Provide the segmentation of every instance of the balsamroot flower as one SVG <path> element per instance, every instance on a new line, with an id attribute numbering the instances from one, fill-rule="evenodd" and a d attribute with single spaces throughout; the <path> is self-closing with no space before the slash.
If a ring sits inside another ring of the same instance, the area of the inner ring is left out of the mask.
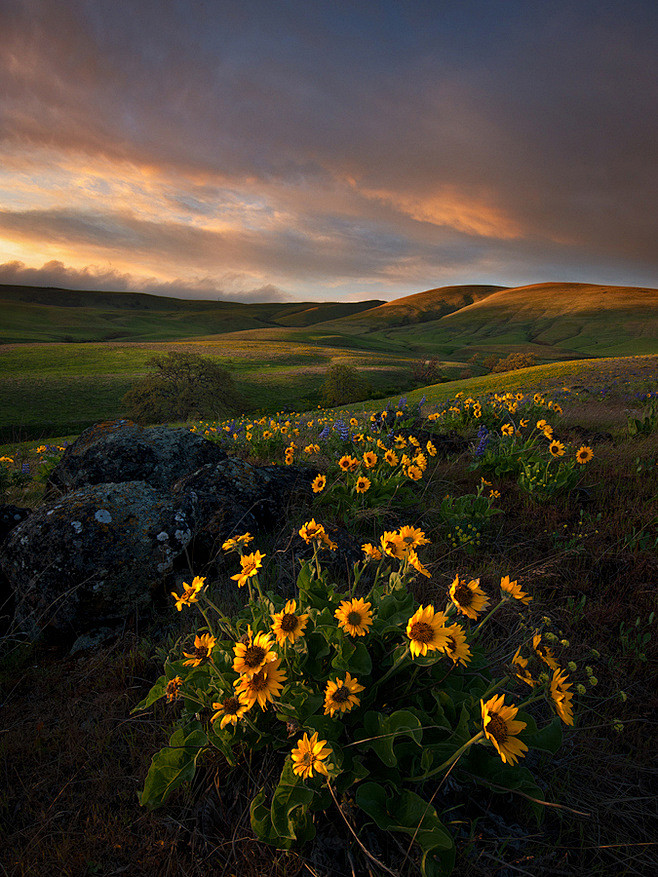
<path id="1" fill-rule="evenodd" d="M 479 586 L 479 578 L 468 582 L 457 575 L 449 589 L 449 597 L 460 612 L 473 620 L 477 619 L 479 613 L 485 610 L 489 604 L 489 600 L 486 595 Z"/>
<path id="2" fill-rule="evenodd" d="M 383 554 L 394 557 L 398 559 L 403 559 L 408 552 L 409 548 L 398 532 L 385 531 L 382 537 L 380 537 L 380 544 Z"/>
<path id="3" fill-rule="evenodd" d="M 528 605 L 531 601 L 533 597 L 522 591 L 517 581 L 510 581 L 509 575 L 501 578 L 500 586 L 502 598 L 505 600 L 514 599 L 518 600 L 524 605 Z"/>
<path id="4" fill-rule="evenodd" d="M 421 606 L 408 621 L 406 632 L 410 640 L 410 650 L 412 659 L 419 655 L 424 656 L 429 652 L 437 649 L 444 650 L 448 642 L 448 634 L 445 625 L 446 617 L 443 612 L 436 613 L 432 604 L 425 607 Z"/>
<path id="5" fill-rule="evenodd" d="M 318 474 L 311 484 L 312 489 L 314 493 L 320 493 L 325 488 L 326 484 L 326 478 L 324 475 Z"/>
<path id="6" fill-rule="evenodd" d="M 244 586 L 248 579 L 256 575 L 258 570 L 262 565 L 262 560 L 266 555 L 261 553 L 260 550 L 248 555 L 244 555 L 240 557 L 240 563 L 243 571 L 230 577 L 232 580 L 236 580 L 239 587 Z"/>
<path id="7" fill-rule="evenodd" d="M 363 493 L 367 492 L 371 485 L 371 481 L 367 478 L 363 476 L 359 476 L 356 481 L 355 488 L 357 493 Z"/>
<path id="8" fill-rule="evenodd" d="M 177 676 L 168 681 L 165 691 L 166 696 L 166 700 L 169 704 L 179 697 L 183 679 L 179 676 Z"/>
<path id="9" fill-rule="evenodd" d="M 559 457 L 564 456 L 565 452 L 565 445 L 557 440 L 552 440 L 549 446 L 549 451 L 553 457 Z"/>
<path id="10" fill-rule="evenodd" d="M 249 707 L 236 695 L 232 695 L 225 698 L 220 702 L 212 704 L 212 708 L 218 711 L 210 718 L 213 723 L 220 718 L 220 729 L 223 729 L 229 723 L 235 726 L 240 718 L 248 711 Z"/>
<path id="11" fill-rule="evenodd" d="M 249 678 L 262 669 L 264 665 L 276 660 L 278 656 L 275 652 L 271 650 L 272 643 L 270 634 L 258 633 L 254 636 L 249 625 L 246 642 L 238 642 L 234 647 L 234 655 L 233 670 Z"/>
<path id="12" fill-rule="evenodd" d="M 372 468 L 376 465 L 378 459 L 376 454 L 371 451 L 366 451 L 363 455 L 363 462 L 367 469 Z"/>
<path id="13" fill-rule="evenodd" d="M 225 551 L 235 551 L 246 545 L 254 539 L 249 532 L 242 535 L 230 538 L 223 543 L 222 548 Z"/>
<path id="14" fill-rule="evenodd" d="M 398 531 L 399 537 L 408 548 L 414 549 L 422 545 L 430 544 L 430 540 L 426 538 L 425 533 L 418 528 L 408 525 L 404 525 Z"/>
<path id="15" fill-rule="evenodd" d="M 446 627 L 445 630 L 448 638 L 443 650 L 446 654 L 455 664 L 460 663 L 465 667 L 472 658 L 471 650 L 467 642 L 466 634 L 460 624 L 454 623 Z"/>
<path id="16" fill-rule="evenodd" d="M 587 446 L 581 446 L 576 453 L 576 462 L 579 464 L 585 464 L 589 462 L 594 457 L 593 452 L 591 448 Z"/>
<path id="17" fill-rule="evenodd" d="M 366 556 L 367 560 L 380 560 L 382 556 L 381 551 L 370 543 L 362 544 L 362 549 Z"/>
<path id="18" fill-rule="evenodd" d="M 360 705 L 360 699 L 357 695 L 366 688 L 359 684 L 356 678 L 352 678 L 349 672 L 347 672 L 344 680 L 338 679 L 328 682 L 325 691 L 324 714 L 333 717 L 336 712 L 344 713 L 350 711 L 355 706 Z"/>
<path id="19" fill-rule="evenodd" d="M 184 666 L 189 666 L 196 667 L 206 662 L 210 657 L 212 650 L 216 644 L 216 640 L 211 634 L 195 635 L 194 649 L 191 653 L 183 652 L 184 656 L 189 659 L 184 662 Z"/>
<path id="20" fill-rule="evenodd" d="M 386 463 L 393 467 L 399 463 L 399 458 L 397 454 L 392 450 L 388 450 L 384 455 L 384 460 L 385 458 Z"/>
<path id="21" fill-rule="evenodd" d="M 176 601 L 176 607 L 178 611 L 182 610 L 183 605 L 189 606 L 193 603 L 198 602 L 198 596 L 205 583 L 205 578 L 196 576 L 193 579 L 192 585 L 183 582 L 183 593 L 180 597 L 174 592 L 170 592 Z"/>
<path id="22" fill-rule="evenodd" d="M 415 550 L 411 549 L 408 554 L 407 558 L 409 565 L 426 577 L 430 579 L 431 574 L 421 562 Z"/>
<path id="23" fill-rule="evenodd" d="M 359 598 L 348 601 L 342 601 L 339 607 L 334 614 L 338 622 L 338 626 L 351 636 L 362 636 L 367 634 L 368 630 L 372 623 L 371 603 Z"/>
<path id="24" fill-rule="evenodd" d="M 527 668 L 528 663 L 528 659 L 523 657 L 520 653 L 520 647 L 519 647 L 512 659 L 511 663 L 515 674 L 520 680 L 533 687 L 537 684 L 537 680 L 534 679 Z"/>
<path id="25" fill-rule="evenodd" d="M 506 436 L 510 436 L 514 435 L 514 426 L 510 423 L 506 423 L 501 427 L 501 431 L 502 435 Z"/>
<path id="26" fill-rule="evenodd" d="M 293 766 L 293 773 L 305 779 L 312 777 L 314 770 L 318 773 L 328 776 L 327 767 L 323 764 L 324 760 L 332 754 L 332 750 L 325 747 L 327 740 L 318 740 L 318 732 L 314 732 L 310 739 L 306 733 L 298 741 L 297 748 L 293 749 L 291 755 Z"/>
<path id="27" fill-rule="evenodd" d="M 296 611 L 297 609 L 296 600 L 288 600 L 282 612 L 271 614 L 273 621 L 272 629 L 278 645 L 283 646 L 288 640 L 292 645 L 303 635 L 309 616 L 306 614 L 297 616 Z"/>
<path id="28" fill-rule="evenodd" d="M 262 669 L 250 677 L 242 675 L 234 683 L 236 693 L 242 702 L 250 709 L 257 701 L 264 711 L 267 702 L 272 702 L 275 696 L 278 697 L 286 680 L 286 674 L 284 670 L 280 669 L 281 659 L 277 659 L 265 664 Z"/>
<path id="29" fill-rule="evenodd" d="M 574 725 L 573 716 L 573 708 L 572 703 L 573 693 L 566 690 L 571 687 L 572 683 L 567 682 L 568 676 L 557 668 L 553 673 L 550 683 L 550 695 L 553 701 L 557 714 L 566 725 Z"/>
<path id="30" fill-rule="evenodd" d="M 312 543 L 314 541 L 322 541 L 326 533 L 323 525 L 316 523 L 314 519 L 312 519 L 303 525 L 298 532 L 301 538 L 308 544 Z"/>
<path id="31" fill-rule="evenodd" d="M 515 719 L 519 709 L 512 705 L 504 706 L 504 695 L 500 694 L 485 702 L 481 700 L 481 708 L 484 734 L 486 738 L 492 742 L 504 763 L 515 764 L 519 757 L 523 757 L 528 748 L 516 735 L 526 727 L 526 723 Z"/>
<path id="32" fill-rule="evenodd" d="M 542 638 L 541 633 L 536 632 L 533 637 L 532 646 L 539 658 L 553 670 L 557 670 L 558 666 L 553 657 L 553 651 L 548 647 L 542 643 Z"/>

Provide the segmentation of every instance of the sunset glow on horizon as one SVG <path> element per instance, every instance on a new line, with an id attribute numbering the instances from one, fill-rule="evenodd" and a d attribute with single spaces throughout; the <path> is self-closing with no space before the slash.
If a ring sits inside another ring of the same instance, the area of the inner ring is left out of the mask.
<path id="1" fill-rule="evenodd" d="M 654 2 L 434 2 L 246 2 L 51 0 L 8 0 L 0 10 L 0 283 L 142 291 L 182 297 L 239 299 L 245 301 L 390 299 L 442 285 L 480 283 L 515 286 L 554 280 L 658 287 L 658 113 L 658 8 Z"/>

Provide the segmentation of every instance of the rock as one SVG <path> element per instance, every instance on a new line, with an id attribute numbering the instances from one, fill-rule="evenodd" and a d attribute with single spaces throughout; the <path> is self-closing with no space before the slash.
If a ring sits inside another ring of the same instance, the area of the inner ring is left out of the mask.
<path id="1" fill-rule="evenodd" d="M 294 466 L 286 467 L 277 466 L 255 467 L 240 458 L 228 458 L 218 463 L 207 465 L 176 482 L 172 489 L 173 496 L 187 496 L 192 500 L 196 516 L 194 522 L 195 539 L 191 551 L 196 569 L 213 560 L 221 550 L 222 543 L 230 537 L 247 532 L 255 533 L 259 528 L 281 520 L 291 502 L 299 502 L 312 496 L 310 484 L 317 473 L 315 469 Z"/>
<path id="2" fill-rule="evenodd" d="M 216 463 L 227 458 L 226 453 L 213 442 L 185 428 L 171 429 L 165 426 L 144 428 L 128 420 L 117 420 L 97 424 L 84 431 L 77 440 L 67 447 L 62 458 L 50 475 L 46 490 L 46 499 L 93 484 L 143 481 L 158 489 L 166 490 L 177 480 L 209 463 Z"/>
<path id="3" fill-rule="evenodd" d="M 125 619 L 127 615 L 151 605 L 151 591 L 163 582 L 175 560 L 186 548 L 193 536 L 194 500 L 188 495 L 170 496 L 141 481 L 86 486 L 36 510 L 14 529 L 0 550 L 0 564 L 15 594 L 17 624 L 35 638 L 48 626 L 68 634 L 80 634 L 91 628 Z"/>
<path id="4" fill-rule="evenodd" d="M 4 541 L 11 531 L 29 515 L 31 510 L 27 508 L 22 508 L 9 504 L 7 505 L 0 505 L 0 544 Z"/>

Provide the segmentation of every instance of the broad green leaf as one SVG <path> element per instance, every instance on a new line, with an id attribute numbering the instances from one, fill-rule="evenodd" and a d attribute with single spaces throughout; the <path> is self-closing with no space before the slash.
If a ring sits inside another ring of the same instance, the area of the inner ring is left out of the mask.
<path id="1" fill-rule="evenodd" d="M 207 743 L 207 737 L 203 731 L 196 729 L 187 734 L 180 728 L 171 737 L 168 746 L 154 755 L 139 802 L 152 809 L 163 804 L 174 789 L 193 778 L 198 757 Z"/>
<path id="2" fill-rule="evenodd" d="M 397 736 L 402 735 L 409 736 L 419 747 L 422 739 L 421 723 L 417 716 L 407 710 L 399 710 L 388 716 L 380 713 L 369 711 L 364 718 L 364 726 L 360 736 L 363 741 L 362 748 L 372 748 L 378 756 L 387 767 L 395 767 L 397 763 L 397 756 L 394 749 L 394 744 Z"/>
<path id="3" fill-rule="evenodd" d="M 263 787 L 253 799 L 250 808 L 250 820 L 252 829 L 260 840 L 270 845 L 275 846 L 281 849 L 290 849 L 294 841 L 291 839 L 281 838 L 273 826 L 272 821 L 270 808 L 265 804 L 266 793 Z"/>
<path id="4" fill-rule="evenodd" d="M 308 815 L 308 808 L 314 797 L 314 792 L 300 777 L 294 774 L 291 758 L 287 758 L 284 766 L 279 783 L 274 793 L 271 808 L 271 815 L 272 825 L 278 836 L 285 839 L 301 841 L 314 837 L 315 831 L 312 821 Z"/>
<path id="5" fill-rule="evenodd" d="M 408 790 L 397 791 L 389 796 L 383 787 L 370 781 L 357 787 L 356 798 L 357 805 L 372 818 L 381 830 L 401 832 L 410 836 L 420 847 L 423 853 L 421 864 L 421 873 L 427 877 L 438 877 L 449 874 L 454 863 L 454 845 L 451 837 L 441 822 L 434 807 L 419 796 Z"/>
<path id="6" fill-rule="evenodd" d="M 556 715 L 550 723 L 534 733 L 521 732 L 520 737 L 531 749 L 536 749 L 554 754 L 556 754 L 562 743 L 562 722 Z"/>
<path id="7" fill-rule="evenodd" d="M 132 709 L 130 714 L 146 709 L 159 699 L 165 695 L 168 679 L 164 676 L 160 676 L 145 698 L 141 701 Z"/>
<path id="8" fill-rule="evenodd" d="M 332 661 L 332 667 L 340 671 L 349 671 L 352 676 L 369 676 L 372 670 L 372 661 L 365 645 L 361 642 L 353 642 L 350 640 L 344 640 L 339 647 L 336 655 Z"/>

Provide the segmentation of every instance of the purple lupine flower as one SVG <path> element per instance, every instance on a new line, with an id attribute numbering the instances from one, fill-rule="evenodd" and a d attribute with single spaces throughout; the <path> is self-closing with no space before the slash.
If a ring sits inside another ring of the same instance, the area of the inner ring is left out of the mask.
<path id="1" fill-rule="evenodd" d="M 479 441 L 475 451 L 475 456 L 478 457 L 483 456 L 485 452 L 490 439 L 490 433 L 486 426 L 483 425 L 478 428 L 477 437 Z"/>

